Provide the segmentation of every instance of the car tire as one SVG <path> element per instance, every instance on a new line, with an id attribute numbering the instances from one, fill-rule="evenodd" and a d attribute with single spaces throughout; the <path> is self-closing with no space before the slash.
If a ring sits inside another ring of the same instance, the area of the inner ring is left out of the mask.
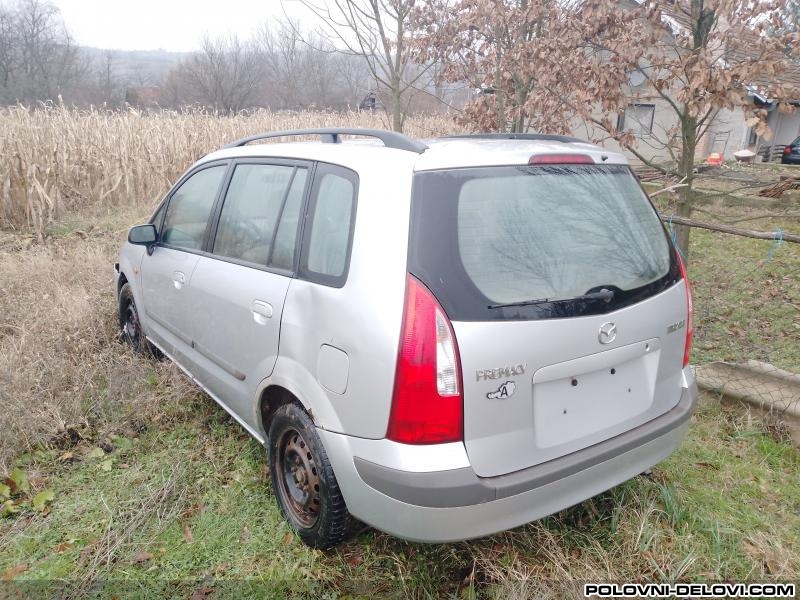
<path id="1" fill-rule="evenodd" d="M 159 358 L 158 350 L 150 344 L 144 335 L 139 317 L 139 313 L 135 301 L 132 288 L 129 283 L 125 283 L 120 290 L 118 308 L 120 332 L 122 341 L 137 353 L 143 356 L 154 357 Z"/>
<path id="2" fill-rule="evenodd" d="M 310 418 L 300 406 L 290 403 L 279 407 L 274 414 L 269 431 L 269 461 L 272 484 L 280 509 L 288 523 L 305 544 L 318 549 L 326 549 L 337 545 L 346 539 L 353 530 L 353 520 L 348 511 L 326 452 Z"/>

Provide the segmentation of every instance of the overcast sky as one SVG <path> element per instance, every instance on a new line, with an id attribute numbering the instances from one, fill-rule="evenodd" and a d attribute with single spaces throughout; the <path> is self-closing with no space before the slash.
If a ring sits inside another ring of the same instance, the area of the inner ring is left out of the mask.
<path id="1" fill-rule="evenodd" d="M 131 50 L 147 50 L 160 48 L 173 51 L 189 51 L 197 48 L 201 37 L 207 32 L 213 36 L 236 33 L 246 36 L 264 22 L 283 15 L 280 0 L 51 0 L 61 11 L 68 29 L 79 44 L 101 48 Z M 313 22 L 296 2 L 289 0 L 285 5 L 292 16 L 301 18 L 304 24 Z"/>

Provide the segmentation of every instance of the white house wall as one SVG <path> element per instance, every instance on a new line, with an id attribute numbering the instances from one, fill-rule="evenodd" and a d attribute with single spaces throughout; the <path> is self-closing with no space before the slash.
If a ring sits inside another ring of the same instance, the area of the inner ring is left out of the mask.
<path id="1" fill-rule="evenodd" d="M 776 110 L 770 112 L 767 123 L 773 135 L 772 139 L 762 143 L 778 145 L 787 145 L 800 136 L 800 110 L 796 109 L 791 113 L 783 114 Z"/>

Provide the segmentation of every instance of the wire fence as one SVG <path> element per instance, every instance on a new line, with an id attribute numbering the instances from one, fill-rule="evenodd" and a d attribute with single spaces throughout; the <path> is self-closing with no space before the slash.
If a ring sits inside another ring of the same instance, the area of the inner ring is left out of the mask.
<path id="1" fill-rule="evenodd" d="M 701 174 L 695 185 L 692 219 L 677 218 L 677 197 L 672 193 L 659 194 L 653 198 L 668 228 L 674 232 L 679 222 L 696 224 L 691 229 L 687 264 L 694 298 L 694 350 L 692 359 L 701 388 L 725 398 L 745 402 L 756 412 L 777 423 L 800 445 L 800 242 L 800 192 L 792 189 L 793 172 L 770 166 L 721 168 Z M 777 189 L 781 192 L 770 196 L 759 193 Z"/>

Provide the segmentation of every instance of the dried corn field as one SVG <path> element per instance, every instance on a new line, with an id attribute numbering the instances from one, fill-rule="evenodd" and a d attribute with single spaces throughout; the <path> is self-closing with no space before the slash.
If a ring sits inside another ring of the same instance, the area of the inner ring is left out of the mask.
<path id="1" fill-rule="evenodd" d="M 17 106 L 0 110 L 0 228 L 30 229 L 41 239 L 49 223 L 60 220 L 67 214 L 92 206 L 112 207 L 151 204 L 164 193 L 185 168 L 203 155 L 234 139 L 262 131 L 341 126 L 387 128 L 389 123 L 382 113 L 356 112 L 344 113 L 322 112 L 299 112 L 285 113 L 263 110 L 235 116 L 218 116 L 204 111 L 118 112 L 95 109 L 77 110 L 59 106 L 44 106 L 34 109 Z M 454 131 L 455 126 L 450 118 L 440 115 L 414 117 L 407 122 L 406 133 L 418 137 L 430 137 Z"/>

